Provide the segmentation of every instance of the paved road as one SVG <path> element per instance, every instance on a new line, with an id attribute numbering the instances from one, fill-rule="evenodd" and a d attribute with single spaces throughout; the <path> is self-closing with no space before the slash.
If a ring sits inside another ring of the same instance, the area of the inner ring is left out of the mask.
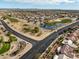
<path id="1" fill-rule="evenodd" d="M 3 25 L 6 29 L 15 35 L 31 43 L 36 42 L 36 44 L 32 47 L 32 49 L 28 51 L 23 57 L 21 57 L 21 59 L 32 59 L 32 56 L 34 56 L 34 54 L 38 53 L 39 50 L 42 53 L 53 40 L 56 38 L 57 35 L 56 35 L 56 33 L 52 33 L 53 34 L 47 37 L 47 39 L 46 40 L 43 40 L 37 43 L 36 41 L 34 41 L 32 39 L 27 39 L 27 37 L 25 37 L 24 36 L 16 32 L 13 30 L 4 21 L 1 20 L 2 23 Z M 44 47 L 44 49 L 41 50 L 40 48 L 43 48 Z M 52 39 L 52 35 L 54 39 Z M 51 39 L 50 39 L 51 38 Z M 29 41 L 30 40 L 30 41 Z M 31 41 L 31 42 L 30 41 Z M 46 45 L 46 46 L 45 45 Z M 45 47 L 44 46 L 45 46 Z"/>
<path id="2" fill-rule="evenodd" d="M 12 29 L 2 20 L 0 20 L 2 24 L 6 29 L 8 31 L 22 39 L 33 44 L 34 45 L 36 45 L 37 41 L 27 37 L 17 32 Z"/>
<path id="3" fill-rule="evenodd" d="M 10 28 L 9 28 L 5 22 L 1 20 L 2 23 L 7 30 L 11 32 L 17 36 L 21 38 L 25 38 L 23 39 L 29 42 L 34 44 L 35 43 L 35 45 L 30 49 L 32 50 L 30 50 L 24 55 L 19 59 L 35 59 L 32 57 L 36 55 L 34 54 L 43 53 L 48 46 L 60 35 L 60 33 L 64 31 L 64 30 L 72 27 L 79 24 L 79 22 L 73 24 L 63 28 L 62 29 L 57 31 L 57 32 L 52 33 L 52 34 L 45 38 L 46 39 L 39 42 L 36 42 L 36 41 L 31 39 L 24 36 L 19 33 L 16 32 Z M 26 38 L 27 38 L 27 39 L 26 40 Z"/>
<path id="4" fill-rule="evenodd" d="M 47 37 L 47 39 L 41 41 L 29 51 L 27 52 L 29 53 L 27 53 L 22 57 L 19 59 L 35 59 L 32 57 L 36 55 L 34 54 L 43 53 L 44 52 L 46 48 L 50 45 L 51 42 L 52 44 L 52 40 L 53 41 L 57 38 L 57 34 L 55 33 L 53 33 L 53 34 Z M 52 39 L 52 37 L 53 37 L 53 38 Z"/>
<path id="5" fill-rule="evenodd" d="M 58 31 L 53 33 L 47 37 L 45 38 L 46 39 L 41 41 L 29 51 L 27 51 L 29 52 L 20 58 L 21 59 L 35 59 L 33 57 L 34 55 L 39 53 L 43 53 L 48 46 L 60 35 L 61 35 L 61 33 L 65 30 L 69 28 L 71 28 L 76 25 L 79 25 L 79 22 L 75 22 L 77 23 L 74 23 L 70 25 L 58 30 Z"/>

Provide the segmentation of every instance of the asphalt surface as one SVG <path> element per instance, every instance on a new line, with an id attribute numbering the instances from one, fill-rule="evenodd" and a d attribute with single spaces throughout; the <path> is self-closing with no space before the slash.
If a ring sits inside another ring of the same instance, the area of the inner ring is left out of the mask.
<path id="1" fill-rule="evenodd" d="M 48 39 L 42 40 L 43 41 L 38 42 L 34 40 L 27 37 L 26 37 L 22 35 L 21 34 L 11 29 L 2 19 L 1 22 L 3 26 L 6 28 L 7 31 L 11 32 L 13 34 L 33 44 L 33 47 L 23 57 L 21 57 L 21 59 L 32 59 L 32 56 L 34 56 L 34 54 L 39 53 L 38 51 L 40 51 L 41 54 L 47 47 L 56 38 L 56 33 L 53 33 L 53 34 L 47 37 L 46 37 Z M 52 35 L 54 39 L 52 39 Z M 44 48 L 42 50 L 40 48 Z M 51 39 L 50 38 L 51 38 Z M 49 44 L 48 43 L 49 43 Z M 45 45 L 46 45 L 46 46 Z M 45 47 L 44 46 L 45 46 Z"/>
<path id="2" fill-rule="evenodd" d="M 27 37 L 17 32 L 12 29 L 2 20 L 0 20 L 2 24 L 6 29 L 8 31 L 20 38 L 24 40 L 33 44 L 34 45 L 36 45 L 37 41 Z"/>
<path id="3" fill-rule="evenodd" d="M 43 53 L 48 46 L 60 35 L 62 35 L 59 33 L 61 33 L 66 29 L 70 28 L 71 27 L 79 24 L 79 22 L 73 24 L 68 26 L 61 29 L 56 32 L 53 33 L 47 37 L 43 40 L 38 42 L 32 39 L 28 38 L 24 36 L 19 33 L 18 33 L 10 28 L 5 22 L 1 20 L 1 21 L 3 25 L 8 31 L 21 38 L 33 44 L 33 46 L 27 53 L 23 55 L 20 59 L 35 59 L 33 57 L 36 55 L 34 54 Z"/>

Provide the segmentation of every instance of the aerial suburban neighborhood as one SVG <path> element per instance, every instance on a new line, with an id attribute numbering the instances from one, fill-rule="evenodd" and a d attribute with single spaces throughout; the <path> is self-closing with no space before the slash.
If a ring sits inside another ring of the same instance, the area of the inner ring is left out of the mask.
<path id="1" fill-rule="evenodd" d="M 0 9 L 0 59 L 79 59 L 79 18 L 78 18 L 79 16 L 78 11 L 72 10 L 43 10 L 44 9 L 40 10 L 36 9 L 32 10 L 24 9 Z"/>
<path id="2" fill-rule="evenodd" d="M 79 0 L 0 0 L 0 59 L 79 59 Z"/>

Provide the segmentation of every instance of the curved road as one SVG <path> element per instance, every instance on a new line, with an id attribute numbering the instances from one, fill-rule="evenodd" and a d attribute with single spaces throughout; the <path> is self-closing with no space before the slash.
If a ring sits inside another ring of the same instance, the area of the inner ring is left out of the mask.
<path id="1" fill-rule="evenodd" d="M 6 29 L 8 31 L 22 39 L 33 44 L 34 46 L 37 42 L 37 41 L 27 37 L 17 32 L 12 29 L 2 20 L 0 20 L 2 24 Z"/>
<path id="2" fill-rule="evenodd" d="M 43 40 L 38 42 L 32 39 L 28 38 L 24 36 L 19 33 L 18 33 L 10 28 L 2 19 L 1 21 L 2 23 L 5 28 L 12 33 L 17 36 L 35 45 L 24 55 L 19 59 L 35 59 L 33 57 L 36 55 L 34 54 L 43 53 L 48 46 L 57 38 L 60 34 L 61 33 L 65 30 L 69 28 L 71 28 L 76 25 L 79 25 L 79 22 L 74 23 L 70 25 L 58 30 L 58 31 L 53 33 L 47 37 Z"/>

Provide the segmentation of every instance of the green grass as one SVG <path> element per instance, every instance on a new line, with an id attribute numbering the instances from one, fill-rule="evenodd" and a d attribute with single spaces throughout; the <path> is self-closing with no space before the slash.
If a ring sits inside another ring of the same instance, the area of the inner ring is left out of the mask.
<path id="1" fill-rule="evenodd" d="M 10 43 L 2 43 L 3 45 L 0 49 L 0 54 L 2 54 L 6 52 L 10 49 Z"/>
<path id="2" fill-rule="evenodd" d="M 46 22 L 45 24 L 49 26 L 54 26 L 58 23 L 71 23 L 73 21 L 70 19 L 63 19 L 59 22 L 55 21 L 57 22 L 50 22 L 52 23 Z"/>
<path id="3" fill-rule="evenodd" d="M 50 22 L 45 22 L 46 25 L 50 26 L 54 26 L 58 23 L 71 23 L 73 21 L 70 19 L 60 19 L 62 20 L 58 22 L 58 21 L 53 22 L 49 23 Z"/>
<path id="4" fill-rule="evenodd" d="M 60 23 L 71 23 L 73 21 L 70 19 L 63 19 L 63 21 L 62 19 Z"/>

